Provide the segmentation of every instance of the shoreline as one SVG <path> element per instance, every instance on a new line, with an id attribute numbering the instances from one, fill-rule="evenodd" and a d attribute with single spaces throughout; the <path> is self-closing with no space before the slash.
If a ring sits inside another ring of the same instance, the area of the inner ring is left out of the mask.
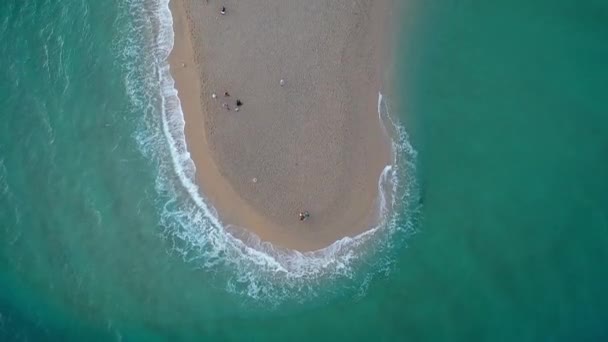
<path id="1" fill-rule="evenodd" d="M 196 167 L 196 180 L 201 194 L 218 212 L 219 218 L 232 234 L 238 237 L 247 237 L 239 227 L 243 227 L 263 240 L 282 247 L 305 251 L 316 250 L 325 247 L 346 236 L 353 237 L 374 227 L 379 199 L 378 181 L 385 166 L 390 164 L 391 154 L 389 137 L 384 137 L 376 110 L 368 114 L 376 121 L 372 122 L 367 117 L 356 127 L 366 138 L 371 128 L 371 136 L 376 139 L 371 149 L 367 146 L 361 147 L 367 152 L 376 156 L 360 163 L 372 162 L 371 170 L 365 170 L 365 175 L 358 178 L 356 182 L 351 182 L 357 189 L 341 193 L 340 202 L 347 202 L 341 207 L 328 201 L 338 214 L 327 221 L 319 211 L 313 211 L 313 218 L 308 222 L 298 222 L 295 211 L 293 215 L 293 224 L 271 219 L 246 195 L 238 182 L 231 182 L 226 169 L 226 164 L 218 154 L 222 148 L 217 141 L 213 141 L 214 129 L 219 125 L 208 107 L 214 105 L 209 88 L 211 81 L 207 83 L 204 79 L 205 70 L 200 61 L 204 56 L 204 44 L 197 44 L 199 28 L 195 27 L 193 16 L 193 11 L 212 11 L 212 6 L 208 4 L 195 4 L 185 0 L 171 0 L 169 5 L 173 16 L 174 46 L 169 57 L 170 70 L 174 79 L 186 124 L 184 128 L 188 150 Z M 372 96 L 377 100 L 377 92 L 381 89 L 383 65 L 373 65 L 366 76 L 375 73 L 377 88 Z M 241 112 L 219 113 L 225 115 L 235 117 L 246 111 L 253 100 L 247 98 Z M 386 56 L 379 57 L 377 52 L 374 57 L 386 60 Z M 376 23 L 375 31 L 377 35 L 378 26 L 386 26 Z M 354 154 L 350 159 L 363 159 Z M 371 107 L 376 108 L 377 104 L 375 99 Z M 217 95 L 221 97 L 221 91 L 216 91 Z M 307 194 L 297 193 L 305 198 Z M 352 149 L 343 154 L 353 153 Z M 261 178 L 260 183 L 267 179 Z M 216 13 L 206 13 L 212 16 Z M 340 182 L 343 188 L 345 182 Z M 246 113 L 251 116 L 256 114 Z"/>

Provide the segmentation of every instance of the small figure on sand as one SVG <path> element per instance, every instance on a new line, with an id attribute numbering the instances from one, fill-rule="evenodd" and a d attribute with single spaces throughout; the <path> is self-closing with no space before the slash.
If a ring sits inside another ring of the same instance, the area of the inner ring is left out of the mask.
<path id="1" fill-rule="evenodd" d="M 239 107 L 243 105 L 241 104 L 243 104 L 241 100 L 237 99 L 236 102 L 236 106 Z"/>
<path id="2" fill-rule="evenodd" d="M 224 96 L 226 97 L 230 97 L 230 96 L 229 92 L 225 91 Z"/>
<path id="3" fill-rule="evenodd" d="M 308 211 L 304 211 L 299 213 L 299 219 L 300 221 L 304 221 L 308 219 L 310 216 L 309 212 Z"/>
<path id="4" fill-rule="evenodd" d="M 223 103 L 222 105 L 226 110 L 230 110 L 230 106 L 226 103 Z"/>
<path id="5" fill-rule="evenodd" d="M 279 83 L 282 88 L 285 84 L 285 83 L 284 79 L 280 79 L 280 82 Z"/>
<path id="6" fill-rule="evenodd" d="M 226 14 L 226 9 L 223 5 L 220 11 L 221 14 L 224 15 Z"/>

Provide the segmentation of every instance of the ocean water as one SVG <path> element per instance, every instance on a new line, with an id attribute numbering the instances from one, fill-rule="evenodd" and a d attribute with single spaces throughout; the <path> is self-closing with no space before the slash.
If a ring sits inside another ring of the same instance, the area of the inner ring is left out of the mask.
<path id="1" fill-rule="evenodd" d="M 396 43 L 396 85 L 389 97 L 379 96 L 379 118 L 394 139 L 395 160 L 378 182 L 384 193 L 385 221 L 368 234 L 339 242 L 322 251 L 302 254 L 250 240 L 246 246 L 225 233 L 219 220 L 192 183 L 192 165 L 183 141 L 183 120 L 165 61 L 172 45 L 171 19 L 166 0 L 9 0 L 0 2 L 0 341 L 77 341 L 284 340 L 299 337 L 308 340 L 608 340 L 608 295 L 604 289 L 608 276 L 608 88 L 608 5 L 601 1 L 412 1 L 399 12 L 400 30 Z"/>

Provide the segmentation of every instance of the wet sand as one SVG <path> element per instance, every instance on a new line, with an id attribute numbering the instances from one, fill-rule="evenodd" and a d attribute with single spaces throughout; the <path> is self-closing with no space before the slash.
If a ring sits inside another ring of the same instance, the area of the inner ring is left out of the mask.
<path id="1" fill-rule="evenodd" d="M 175 45 L 170 57 L 171 69 L 185 116 L 187 145 L 197 169 L 196 177 L 202 194 L 217 210 L 222 221 L 232 226 L 231 232 L 243 237 L 241 227 L 274 244 L 304 251 L 322 248 L 345 236 L 354 236 L 373 226 L 377 218 L 378 180 L 381 172 L 391 159 L 390 144 L 380 125 L 377 110 L 378 91 L 383 87 L 383 64 L 387 59 L 386 33 L 392 4 L 390 0 L 294 0 L 210 1 L 172 0 L 170 4 L 174 19 Z M 297 214 L 304 210 L 310 212 L 311 217 L 302 223 Z M 237 98 L 243 103 L 239 110 L 235 112 Z M 226 7 L 226 15 L 219 14 L 222 6 Z"/>

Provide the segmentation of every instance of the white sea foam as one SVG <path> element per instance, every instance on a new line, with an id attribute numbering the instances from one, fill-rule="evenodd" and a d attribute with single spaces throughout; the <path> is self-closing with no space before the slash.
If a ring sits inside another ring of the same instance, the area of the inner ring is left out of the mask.
<path id="1" fill-rule="evenodd" d="M 184 133 L 184 118 L 167 60 L 174 43 L 172 19 L 167 0 L 132 0 L 124 4 L 127 15 L 116 20 L 132 23 L 132 31 L 113 44 L 122 56 L 119 62 L 124 68 L 124 83 L 135 112 L 144 114 L 135 137 L 142 151 L 159 167 L 155 185 L 164 237 L 169 241 L 171 251 L 178 253 L 186 260 L 208 271 L 229 291 L 262 302 L 278 304 L 286 300 L 304 301 L 324 294 L 320 283 L 329 281 L 355 290 L 354 294 L 362 295 L 375 274 L 387 272 L 392 262 L 390 252 L 395 245 L 399 245 L 413 230 L 414 211 L 417 204 L 417 191 L 414 172 L 416 152 L 409 143 L 405 130 L 390 117 L 388 104 L 381 93 L 378 98 L 378 116 L 383 129 L 392 138 L 393 160 L 381 173 L 378 183 L 379 224 L 356 237 L 345 237 L 325 248 L 310 252 L 301 252 L 278 247 L 262 241 L 252 233 L 246 233 L 238 239 L 229 233 L 212 206 L 201 196 L 195 181 L 195 166 L 188 151 Z M 357 265 L 373 265 L 364 270 Z M 360 276 L 355 272 L 359 268 L 365 273 Z"/>

